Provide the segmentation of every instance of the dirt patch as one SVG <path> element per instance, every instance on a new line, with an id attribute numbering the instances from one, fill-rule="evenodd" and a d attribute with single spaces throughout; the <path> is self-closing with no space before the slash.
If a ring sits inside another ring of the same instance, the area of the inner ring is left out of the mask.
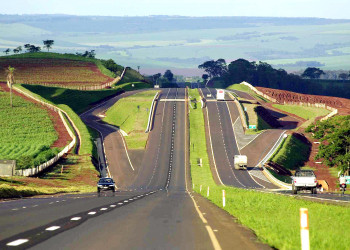
<path id="1" fill-rule="evenodd" d="M 350 114 L 350 100 L 343 98 L 326 96 L 310 95 L 297 93 L 289 91 L 259 87 L 255 87 L 260 91 L 269 96 L 276 99 L 278 103 L 291 102 L 301 102 L 313 104 L 318 103 L 324 104 L 333 108 L 337 108 L 340 114 Z"/>
<path id="2" fill-rule="evenodd" d="M 58 139 L 50 146 L 53 147 L 65 147 L 72 139 L 69 134 L 64 125 L 58 113 L 47 107 L 22 94 L 15 91 L 12 91 L 13 94 L 38 105 L 38 107 L 44 109 L 48 111 L 50 119 L 51 119 L 54 125 L 54 127 L 58 134 Z M 7 92 L 11 91 L 10 90 L 7 85 L 6 83 L 0 83 L 0 90 Z"/>

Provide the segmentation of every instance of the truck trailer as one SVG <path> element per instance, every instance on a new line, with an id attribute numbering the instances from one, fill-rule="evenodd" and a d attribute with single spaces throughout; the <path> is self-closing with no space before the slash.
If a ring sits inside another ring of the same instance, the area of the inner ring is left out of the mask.
<path id="1" fill-rule="evenodd" d="M 224 102 L 225 98 L 225 91 L 222 89 L 217 89 L 217 100 L 223 100 Z"/>

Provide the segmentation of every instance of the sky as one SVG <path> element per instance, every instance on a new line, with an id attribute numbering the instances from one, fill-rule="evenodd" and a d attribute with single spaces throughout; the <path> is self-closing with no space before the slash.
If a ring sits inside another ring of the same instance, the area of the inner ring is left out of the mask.
<path id="1" fill-rule="evenodd" d="M 7 0 L 1 3 L 0 14 L 60 14 L 83 15 L 110 16 L 137 16 L 160 15 L 202 16 L 253 16 L 276 17 L 313 17 L 339 19 L 350 19 L 350 0 Z"/>

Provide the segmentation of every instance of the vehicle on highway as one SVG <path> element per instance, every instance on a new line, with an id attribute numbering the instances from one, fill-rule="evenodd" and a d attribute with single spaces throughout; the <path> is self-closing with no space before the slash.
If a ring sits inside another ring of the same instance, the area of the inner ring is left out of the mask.
<path id="1" fill-rule="evenodd" d="M 225 100 L 225 91 L 222 89 L 217 89 L 217 100 Z"/>
<path id="2" fill-rule="evenodd" d="M 339 178 L 340 190 L 342 193 L 343 194 L 345 193 L 347 185 L 346 184 L 346 179 L 344 175 L 342 174 Z"/>
<path id="3" fill-rule="evenodd" d="M 247 169 L 247 156 L 245 155 L 235 155 L 234 158 L 234 168 L 237 169 Z"/>
<path id="4" fill-rule="evenodd" d="M 316 177 L 313 171 L 311 170 L 297 170 L 294 176 L 292 176 L 292 192 L 293 194 L 297 194 L 298 191 L 303 190 L 310 190 L 312 194 L 316 194 L 317 192 L 317 182 Z"/>
<path id="5" fill-rule="evenodd" d="M 116 190 L 116 188 L 114 180 L 112 178 L 108 178 L 104 177 L 102 178 L 100 178 L 97 184 L 97 192 L 99 193 L 103 190 L 112 190 L 114 193 Z"/>

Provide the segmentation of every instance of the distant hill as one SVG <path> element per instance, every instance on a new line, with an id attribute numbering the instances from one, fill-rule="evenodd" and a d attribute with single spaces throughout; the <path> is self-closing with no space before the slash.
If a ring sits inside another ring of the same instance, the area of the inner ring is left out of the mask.
<path id="1" fill-rule="evenodd" d="M 336 70 L 341 69 L 350 70 L 350 19 L 292 18 L 250 17 L 193 17 L 171 16 L 124 17 L 82 16 L 60 15 L 0 15 L 0 51 L 8 48 L 12 49 L 25 43 L 30 43 L 40 47 L 44 39 L 52 39 L 56 42 L 53 47 L 53 52 L 68 53 L 83 52 L 87 50 L 95 50 L 99 58 L 107 59 L 111 58 L 120 64 L 135 68 L 140 65 L 141 72 L 154 73 L 162 73 L 167 69 L 180 69 L 173 72 L 181 73 L 182 68 L 186 72 L 194 72 L 198 65 L 205 60 L 223 58 L 228 62 L 241 58 L 257 61 L 265 61 L 274 66 L 283 68 L 289 71 L 297 71 L 312 65 L 323 69 Z"/>

